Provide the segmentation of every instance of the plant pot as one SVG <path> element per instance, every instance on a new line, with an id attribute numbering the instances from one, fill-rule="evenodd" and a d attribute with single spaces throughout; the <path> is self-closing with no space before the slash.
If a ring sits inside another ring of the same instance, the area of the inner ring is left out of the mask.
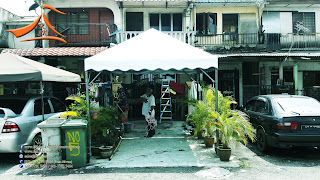
<path id="1" fill-rule="evenodd" d="M 198 139 L 203 139 L 203 135 L 201 134 L 205 131 L 203 129 L 202 131 L 198 131 L 197 134 Z"/>
<path id="2" fill-rule="evenodd" d="M 216 144 L 215 147 L 215 151 L 218 156 L 218 150 L 219 152 L 218 147 L 220 147 L 222 148 L 223 147 L 221 143 L 217 146 Z"/>
<path id="3" fill-rule="evenodd" d="M 100 152 L 100 156 L 103 158 L 107 158 L 111 157 L 111 156 L 113 153 L 113 147 L 111 146 L 104 146 L 106 147 L 101 147 L 99 148 Z"/>
<path id="4" fill-rule="evenodd" d="M 94 156 L 99 156 L 100 154 L 100 152 L 99 147 L 92 146 L 91 149 L 93 157 Z"/>
<path id="5" fill-rule="evenodd" d="M 124 132 L 126 133 L 130 133 L 132 128 L 132 124 L 128 122 L 126 123 L 124 123 Z"/>
<path id="6" fill-rule="evenodd" d="M 91 119 L 97 119 L 98 117 L 98 113 L 97 112 L 93 112 L 91 116 Z"/>
<path id="7" fill-rule="evenodd" d="M 214 137 L 210 137 L 206 136 L 208 137 L 204 137 L 204 142 L 207 148 L 208 147 L 213 147 L 214 141 Z"/>
<path id="8" fill-rule="evenodd" d="M 217 148 L 219 157 L 221 161 L 229 161 L 231 154 L 231 148 L 224 148 L 220 146 Z"/>

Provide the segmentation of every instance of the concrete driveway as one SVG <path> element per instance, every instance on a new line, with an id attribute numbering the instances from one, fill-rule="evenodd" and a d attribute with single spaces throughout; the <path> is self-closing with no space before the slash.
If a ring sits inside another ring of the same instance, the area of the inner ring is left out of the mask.
<path id="1" fill-rule="evenodd" d="M 131 133 L 126 133 L 118 150 L 111 161 L 107 159 L 95 159 L 93 158 L 88 166 L 96 166 L 106 168 L 122 168 L 145 167 L 201 167 L 205 166 L 234 167 L 238 167 L 237 163 L 232 161 L 228 162 L 221 162 L 214 152 L 214 148 L 206 148 L 202 140 L 199 140 L 192 136 L 188 135 L 188 131 L 185 131 L 182 126 L 186 122 L 178 121 L 174 121 L 173 123 L 167 122 L 163 122 L 156 127 L 156 134 L 151 138 L 146 138 L 146 125 L 145 121 L 137 121 L 133 122 L 135 126 Z"/>

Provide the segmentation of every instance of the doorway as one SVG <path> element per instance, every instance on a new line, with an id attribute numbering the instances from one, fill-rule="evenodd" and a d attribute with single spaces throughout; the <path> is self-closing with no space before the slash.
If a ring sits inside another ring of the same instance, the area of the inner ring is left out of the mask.
<path id="1" fill-rule="evenodd" d="M 223 14 L 223 24 L 224 42 L 237 42 L 238 40 L 238 14 Z"/>

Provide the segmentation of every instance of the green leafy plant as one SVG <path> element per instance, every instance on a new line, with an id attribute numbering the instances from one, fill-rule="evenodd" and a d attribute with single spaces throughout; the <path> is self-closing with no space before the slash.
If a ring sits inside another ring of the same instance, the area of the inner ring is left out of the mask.
<path id="1" fill-rule="evenodd" d="M 92 119 L 90 123 L 91 123 L 91 127 L 92 139 L 94 139 L 96 143 L 101 143 L 98 145 L 111 145 L 111 147 L 118 138 L 118 132 L 116 128 L 120 123 L 120 114 L 117 110 L 113 108 L 109 109 L 105 108 L 102 108 L 99 112 L 97 119 Z"/>
<path id="2" fill-rule="evenodd" d="M 189 113 L 187 121 L 194 125 L 195 127 L 194 132 L 194 136 L 197 136 L 198 132 L 200 132 L 204 130 L 206 124 L 206 120 L 209 114 L 208 108 L 205 102 L 199 101 L 195 103 L 194 107 L 195 107 L 194 111 L 190 114 Z"/>
<path id="3" fill-rule="evenodd" d="M 85 94 L 80 94 L 82 95 L 73 95 L 66 98 L 66 100 L 73 100 L 74 102 L 69 107 L 68 111 L 72 111 L 77 113 L 76 118 L 87 118 L 87 107 L 86 98 Z M 90 113 L 97 112 L 101 110 L 101 108 L 94 108 L 91 106 L 89 107 Z"/>
<path id="4" fill-rule="evenodd" d="M 113 145 L 114 143 L 118 138 L 118 133 L 116 129 L 116 126 L 120 125 L 120 115 L 118 111 L 116 109 L 112 108 L 109 109 L 101 107 L 102 108 L 94 108 L 91 106 L 89 107 L 90 113 L 91 116 L 94 113 L 98 113 L 97 119 L 91 119 L 90 122 L 91 132 L 91 136 L 93 140 L 93 143 L 100 145 Z M 75 112 L 77 114 L 70 118 L 80 118 L 87 119 L 87 106 L 86 99 L 85 95 L 74 95 L 66 98 L 66 100 L 72 100 L 75 102 L 70 105 L 70 111 Z"/>
<path id="5" fill-rule="evenodd" d="M 215 133 L 216 127 L 215 119 L 211 116 L 210 117 L 210 112 L 215 110 L 214 103 L 212 103 L 213 97 L 209 96 L 203 100 L 189 99 L 189 104 L 194 106 L 194 108 L 195 108 L 193 112 L 189 114 L 188 118 L 188 122 L 189 122 L 195 125 L 195 131 L 194 133 L 196 137 L 199 131 L 201 131 L 205 130 L 202 134 L 205 136 L 211 137 L 215 137 Z M 205 88 L 204 87 L 204 92 L 208 92 L 209 89 Z"/>
<path id="6" fill-rule="evenodd" d="M 231 105 L 236 103 L 232 97 L 228 96 L 224 97 L 221 92 L 218 92 L 218 111 L 211 109 L 209 117 L 215 119 L 216 127 L 219 131 L 219 137 L 224 148 L 230 148 L 231 143 L 233 142 L 237 145 L 241 142 L 247 143 L 247 138 L 251 139 L 252 142 L 256 140 L 254 129 L 251 124 L 248 120 L 248 116 L 244 113 L 240 111 L 231 109 Z M 215 90 L 213 89 L 207 91 L 206 98 L 207 101 L 213 105 L 209 107 L 215 107 L 216 102 L 215 95 Z"/>

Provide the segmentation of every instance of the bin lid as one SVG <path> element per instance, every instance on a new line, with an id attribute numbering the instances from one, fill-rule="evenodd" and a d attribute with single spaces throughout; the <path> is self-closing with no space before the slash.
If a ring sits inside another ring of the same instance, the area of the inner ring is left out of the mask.
<path id="1" fill-rule="evenodd" d="M 56 128 L 61 127 L 62 124 L 65 123 L 66 119 L 62 118 L 50 118 L 52 119 L 48 119 L 42 122 L 37 125 L 40 129 L 47 128 Z"/>
<path id="2" fill-rule="evenodd" d="M 62 129 L 73 128 L 86 128 L 88 123 L 88 121 L 87 120 L 79 119 L 71 119 L 73 120 L 69 120 L 64 123 L 61 127 Z"/>

